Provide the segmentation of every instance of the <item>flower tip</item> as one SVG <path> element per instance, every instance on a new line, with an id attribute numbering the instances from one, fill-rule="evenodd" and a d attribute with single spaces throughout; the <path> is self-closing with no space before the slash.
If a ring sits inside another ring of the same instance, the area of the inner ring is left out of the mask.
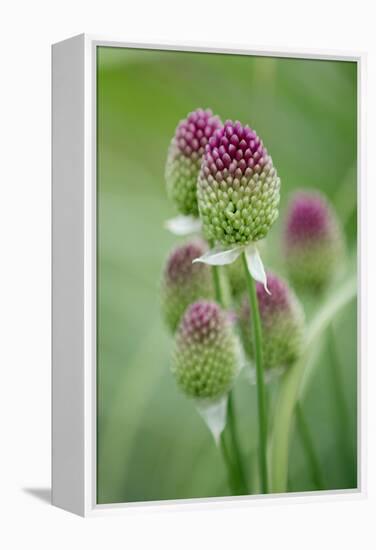
<path id="1" fill-rule="evenodd" d="M 259 281 L 256 285 L 256 290 L 263 336 L 264 366 L 265 370 L 285 368 L 293 365 L 300 356 L 304 345 L 304 315 L 302 307 L 293 291 L 284 280 L 272 273 L 268 272 L 268 292 L 266 293 L 265 285 Z M 252 314 L 248 297 L 246 293 L 239 312 L 240 328 L 246 353 L 254 360 L 255 352 L 250 321 Z"/>
<path id="2" fill-rule="evenodd" d="M 280 180 L 273 165 L 272 159 L 255 131 L 237 121 L 233 122 L 228 120 L 210 136 L 204 152 L 197 182 L 197 192 L 198 208 L 203 220 L 204 233 L 209 240 L 214 240 L 223 246 L 245 245 L 263 239 L 278 216 Z"/>
<path id="3" fill-rule="evenodd" d="M 226 312 L 214 301 L 201 299 L 189 305 L 181 320 L 176 335 L 172 369 L 179 387 L 187 395 L 194 398 L 208 400 L 212 403 L 227 395 L 231 388 L 238 373 L 238 342 Z"/>
<path id="4" fill-rule="evenodd" d="M 174 203 L 180 213 L 184 215 L 189 215 L 198 216 L 198 209 L 196 192 L 197 188 L 197 180 L 206 146 L 210 138 L 216 130 L 222 127 L 222 123 L 218 116 L 213 115 L 212 111 L 209 109 L 204 110 L 200 108 L 189 113 L 186 118 L 180 121 L 176 129 L 168 150 L 167 160 L 165 170 L 167 193 Z"/>
<path id="5" fill-rule="evenodd" d="M 297 191 L 291 198 L 285 221 L 283 243 L 285 251 L 286 264 L 291 280 L 296 287 L 306 291 L 319 292 L 327 286 L 336 274 L 340 261 L 344 258 L 345 246 L 345 241 L 341 224 L 335 210 L 324 194 L 315 190 Z"/>

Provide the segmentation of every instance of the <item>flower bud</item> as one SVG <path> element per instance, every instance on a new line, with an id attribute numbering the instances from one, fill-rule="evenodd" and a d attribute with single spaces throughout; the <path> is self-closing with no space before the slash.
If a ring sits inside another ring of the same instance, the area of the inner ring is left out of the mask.
<path id="1" fill-rule="evenodd" d="M 217 241 L 226 246 L 233 244 L 245 244 L 264 238 L 278 216 L 280 180 L 273 165 L 272 159 L 255 131 L 239 122 L 226 121 L 224 127 L 216 131 L 206 147 L 198 181 L 197 193 L 200 216 L 203 222 L 204 231 L 208 239 Z"/>
<path id="2" fill-rule="evenodd" d="M 191 397 L 215 400 L 226 394 L 231 388 L 238 371 L 238 343 L 232 329 L 231 322 L 226 313 L 215 302 L 207 301 L 198 301 L 191 305 L 185 313 L 177 331 L 172 370 L 178 385 L 184 393 Z"/>
<path id="3" fill-rule="evenodd" d="M 218 117 L 213 115 L 210 109 L 204 110 L 199 109 L 189 114 L 186 119 L 182 120 L 177 127 L 169 148 L 165 172 L 168 196 L 175 204 L 179 212 L 184 215 L 189 215 L 198 216 L 197 195 L 197 180 L 205 148 L 209 139 L 217 129 L 221 126 L 221 122 Z"/>
<path id="4" fill-rule="evenodd" d="M 174 249 L 169 256 L 164 271 L 161 288 L 161 302 L 163 314 L 167 325 L 172 332 L 174 333 L 182 316 L 188 306 L 199 299 L 210 299 L 214 297 L 214 292 L 212 274 L 209 266 L 202 263 L 191 263 L 194 259 L 200 256 L 205 252 L 206 248 L 205 244 L 198 239 L 182 245 Z"/>
<path id="5" fill-rule="evenodd" d="M 268 370 L 280 367 L 287 367 L 294 363 L 300 355 L 302 350 L 304 325 L 304 313 L 294 293 L 282 279 L 273 274 L 267 273 L 267 280 L 271 295 L 267 294 L 261 282 L 256 284 L 256 289 L 262 329 L 263 361 L 264 370 Z M 244 296 L 239 317 L 245 350 L 251 359 L 255 359 L 252 326 L 252 319 L 248 297 Z"/>
<path id="6" fill-rule="evenodd" d="M 316 192 L 298 192 L 292 198 L 289 206 L 284 229 L 284 247 L 287 266 L 291 280 L 296 287 L 316 291 L 321 290 L 331 279 L 343 255 L 344 249 L 343 235 L 338 221 L 334 211 L 324 196 Z"/>

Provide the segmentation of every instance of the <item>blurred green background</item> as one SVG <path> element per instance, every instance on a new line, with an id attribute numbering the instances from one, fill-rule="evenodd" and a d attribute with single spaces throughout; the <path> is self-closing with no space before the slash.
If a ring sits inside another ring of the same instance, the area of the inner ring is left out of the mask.
<path id="1" fill-rule="evenodd" d="M 158 51 L 100 47 L 98 51 L 97 107 L 98 111 L 98 270 L 97 503 L 172 499 L 229 495 L 225 469 L 213 440 L 191 402 L 179 393 L 169 370 L 172 340 L 161 321 L 158 291 L 161 272 L 168 252 L 178 241 L 163 228 L 163 222 L 177 214 L 165 194 L 164 170 L 167 148 L 179 120 L 197 107 L 210 108 L 223 119 L 238 119 L 258 131 L 271 154 L 282 181 L 280 218 L 271 230 L 264 258 L 268 267 L 282 274 L 284 270 L 279 243 L 285 205 L 291 192 L 296 189 L 313 187 L 321 190 L 331 199 L 344 226 L 347 241 L 348 261 L 341 276 L 356 269 L 356 212 L 357 72 L 355 63 L 296 59 Z M 329 347 L 324 341 L 312 382 L 303 405 L 324 471 L 327 489 L 346 488 L 356 486 L 356 398 L 357 392 L 356 305 L 353 301 L 335 318 L 333 340 L 345 387 L 347 419 L 338 415 L 329 365 L 331 356 Z M 256 392 L 241 375 L 235 387 L 236 409 L 244 452 L 250 472 L 256 468 L 255 451 L 257 443 Z M 315 489 L 299 438 L 293 430 L 289 469 L 289 492 Z M 306 300 L 307 316 L 314 306 Z"/>

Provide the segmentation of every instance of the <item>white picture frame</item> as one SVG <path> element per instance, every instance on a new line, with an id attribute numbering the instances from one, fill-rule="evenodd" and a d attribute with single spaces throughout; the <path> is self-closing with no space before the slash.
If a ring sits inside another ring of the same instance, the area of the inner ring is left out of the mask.
<path id="1" fill-rule="evenodd" d="M 233 48 L 227 45 L 189 44 L 133 44 L 96 36 L 80 35 L 52 45 L 52 237 L 53 241 L 52 268 L 52 493 L 53 504 L 71 512 L 84 516 L 112 513 L 117 510 L 167 507 L 171 509 L 240 506 L 267 504 L 273 498 L 273 503 L 365 497 L 366 491 L 365 436 L 365 347 L 363 326 L 365 315 L 365 261 L 362 234 L 365 194 L 363 171 L 364 113 L 362 109 L 362 101 L 365 59 L 363 54 L 344 55 L 340 52 L 284 51 L 271 51 L 261 48 Z M 354 61 L 358 67 L 358 487 L 354 490 L 348 490 L 261 496 L 231 497 L 155 502 L 98 505 L 96 497 L 96 54 L 98 46 L 109 46 L 117 48 L 136 48 L 283 57 Z"/>

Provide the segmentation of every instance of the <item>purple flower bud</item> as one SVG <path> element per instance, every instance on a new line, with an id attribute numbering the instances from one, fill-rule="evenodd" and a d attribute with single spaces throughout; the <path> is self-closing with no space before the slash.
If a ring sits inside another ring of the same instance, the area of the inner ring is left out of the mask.
<path id="1" fill-rule="evenodd" d="M 189 114 L 186 119 L 182 120 L 177 127 L 176 131 L 169 148 L 165 174 L 166 178 L 168 195 L 175 204 L 179 212 L 184 215 L 189 215 L 198 216 L 197 195 L 196 197 L 197 185 L 197 180 L 205 148 L 209 140 L 213 134 L 221 125 L 219 117 L 213 115 L 211 110 L 198 109 Z"/>
<path id="2" fill-rule="evenodd" d="M 317 192 L 297 192 L 292 198 L 289 205 L 284 230 L 284 247 L 287 266 L 291 280 L 298 287 L 317 291 L 326 285 L 332 277 L 343 255 L 344 249 L 343 235 L 335 213 L 325 197 Z"/>
<path id="3" fill-rule="evenodd" d="M 161 300 L 163 315 L 167 325 L 174 333 L 180 320 L 187 307 L 192 303 L 201 298 L 206 299 L 210 299 L 214 297 L 214 292 L 212 274 L 209 266 L 203 263 L 191 263 L 194 259 L 201 256 L 206 250 L 206 246 L 202 241 L 197 239 L 175 248 L 169 255 L 164 271 L 161 287 Z"/>
<path id="4" fill-rule="evenodd" d="M 200 215 L 202 219 L 205 233 L 209 240 L 215 240 L 224 245 L 243 244 L 263 239 L 278 216 L 280 180 L 273 165 L 272 159 L 255 131 L 239 122 L 226 121 L 224 127 L 216 131 L 206 147 L 198 182 L 197 195 Z"/>
<path id="5" fill-rule="evenodd" d="M 172 370 L 178 385 L 188 396 L 198 398 L 216 399 L 226 394 L 231 388 L 238 370 L 238 354 L 237 341 L 232 329 L 228 315 L 215 302 L 207 301 L 197 301 L 189 307 L 183 317 L 177 331 Z"/>
<path id="6" fill-rule="evenodd" d="M 281 367 L 289 367 L 301 354 L 303 340 L 304 320 L 303 310 L 294 293 L 282 279 L 268 272 L 267 277 L 268 287 L 272 295 L 267 294 L 262 284 L 257 282 L 256 287 L 262 330 L 264 369 L 270 369 Z M 245 295 L 239 315 L 245 350 L 250 357 L 254 360 L 254 349 L 251 322 L 252 322 L 249 301 Z"/>

